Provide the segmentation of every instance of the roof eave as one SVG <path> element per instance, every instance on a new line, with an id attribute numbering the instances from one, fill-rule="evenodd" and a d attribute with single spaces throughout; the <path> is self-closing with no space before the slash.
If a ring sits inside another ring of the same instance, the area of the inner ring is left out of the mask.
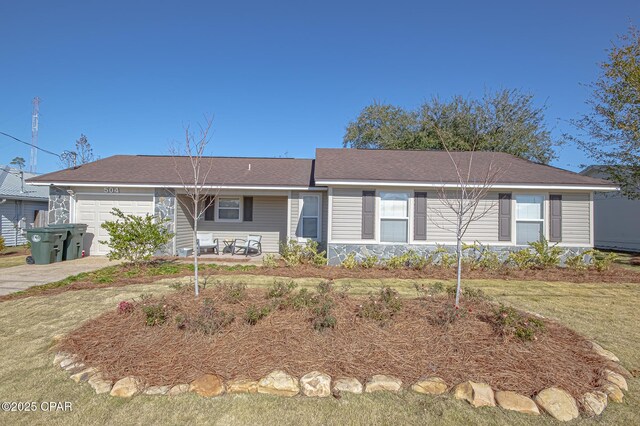
<path id="1" fill-rule="evenodd" d="M 30 182 L 31 185 L 42 186 L 63 186 L 86 187 L 98 187 L 105 186 L 112 187 L 135 188 L 166 188 L 177 189 L 184 188 L 186 185 L 178 184 L 154 183 L 127 183 L 105 182 L 89 182 L 67 181 L 50 181 L 44 182 L 40 181 Z M 309 186 L 301 185 L 263 185 L 245 184 L 239 185 L 217 184 L 199 186 L 203 189 L 227 189 L 250 190 L 284 190 L 291 191 L 295 190 L 304 191 L 327 191 L 326 187 Z"/>
<path id="2" fill-rule="evenodd" d="M 461 186 L 457 183 L 403 181 L 386 181 L 364 180 L 326 179 L 316 179 L 316 185 L 337 186 L 373 186 L 396 187 L 443 188 L 456 188 Z M 608 191 L 618 191 L 621 189 L 617 186 L 611 185 L 562 184 L 525 183 L 527 184 L 515 183 L 497 183 L 489 186 L 495 189 L 529 189 L 560 190 Z M 471 186 L 484 186 L 480 184 Z"/>

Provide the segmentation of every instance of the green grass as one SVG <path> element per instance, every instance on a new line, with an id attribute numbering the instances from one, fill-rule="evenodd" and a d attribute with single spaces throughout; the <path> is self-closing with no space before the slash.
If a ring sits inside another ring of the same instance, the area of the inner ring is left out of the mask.
<path id="1" fill-rule="evenodd" d="M 107 309 L 114 309 L 119 301 L 136 297 L 143 293 L 166 294 L 173 291 L 169 284 L 172 280 L 163 283 L 67 292 L 49 297 L 32 297 L 0 303 L 0 401 L 69 401 L 73 403 L 73 411 L 69 413 L 0 413 L 0 424 L 60 424 L 71 425 L 107 423 L 114 424 L 170 424 L 187 423 L 214 424 L 441 424 L 448 425 L 471 424 L 556 424 L 549 416 L 533 417 L 505 412 L 496 408 L 473 409 L 467 403 L 453 400 L 450 396 L 434 397 L 419 395 L 408 391 L 398 394 L 346 395 L 339 400 L 332 399 L 280 398 L 261 395 L 226 396 L 207 399 L 188 394 L 173 398 L 137 396 L 128 401 L 95 394 L 87 384 L 76 385 L 65 372 L 52 366 L 51 340 L 54 335 L 67 332 Z M 501 281 L 482 280 L 464 284 L 482 290 L 496 300 L 557 319 L 596 340 L 617 354 L 628 369 L 640 369 L 640 286 L 629 284 L 589 284 Z M 581 419 L 571 424 L 640 424 L 640 380 L 633 379 L 629 381 L 630 389 L 623 404 L 612 404 L 599 419 Z M 350 292 L 365 295 L 383 285 L 391 285 L 406 296 L 415 296 L 414 280 L 338 280 L 336 288 L 344 282 L 351 284 Z M 231 282 L 243 281 L 250 286 L 265 286 L 273 283 L 274 277 L 254 276 L 226 276 L 218 279 Z M 315 286 L 320 279 L 295 279 L 300 286 Z"/>

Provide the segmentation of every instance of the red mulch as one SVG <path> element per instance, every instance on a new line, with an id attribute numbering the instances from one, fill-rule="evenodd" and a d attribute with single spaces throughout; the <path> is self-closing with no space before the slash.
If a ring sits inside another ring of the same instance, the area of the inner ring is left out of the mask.
<path id="1" fill-rule="evenodd" d="M 332 293 L 335 306 L 332 311 L 337 320 L 336 328 L 321 333 L 312 328 L 310 310 L 278 309 L 252 327 L 243 320 L 248 305 L 265 306 L 269 303 L 263 290 L 248 290 L 246 298 L 236 303 L 227 302 L 220 289 L 203 290 L 199 299 L 195 300 L 191 291 L 182 290 L 161 300 L 171 312 L 165 325 L 146 326 L 142 309 L 137 303 L 133 313 L 119 313 L 116 308 L 86 323 L 68 335 L 60 344 L 59 349 L 78 355 L 87 365 L 97 367 L 109 378 L 116 379 L 131 375 L 141 378 L 147 385 L 169 385 L 189 382 L 204 373 L 217 373 L 226 379 L 237 378 L 257 379 L 278 368 L 298 377 L 314 370 L 323 371 L 334 377 L 353 376 L 363 381 L 375 374 L 386 374 L 398 377 L 408 386 L 423 376 L 439 376 L 451 385 L 467 380 L 486 382 L 495 389 L 516 391 L 530 396 L 549 386 L 559 386 L 577 397 L 599 385 L 606 361 L 594 353 L 585 339 L 575 332 L 553 321 L 545 320 L 545 329 L 535 341 L 526 342 L 500 337 L 489 319 L 495 307 L 486 301 L 463 301 L 463 307 L 472 311 L 451 325 L 442 325 L 437 322 L 439 312 L 452 301 L 444 296 L 421 299 L 403 300 L 403 307 L 386 327 L 371 319 L 360 318 L 356 314 L 363 299 Z M 220 332 L 210 335 L 176 327 L 176 316 L 192 315 L 202 309 L 205 298 L 210 298 L 216 310 L 235 314 L 235 319 Z"/>

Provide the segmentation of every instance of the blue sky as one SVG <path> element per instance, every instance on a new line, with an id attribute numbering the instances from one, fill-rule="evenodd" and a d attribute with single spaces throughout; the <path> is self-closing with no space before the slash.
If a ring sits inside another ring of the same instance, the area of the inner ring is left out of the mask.
<path id="1" fill-rule="evenodd" d="M 572 129 L 564 121 L 584 112 L 589 89 L 580 84 L 594 80 L 606 49 L 618 34 L 625 33 L 630 22 L 640 25 L 640 1 L 537 1 L 525 6 L 522 2 L 405 2 L 297 1 L 293 2 L 83 1 L 2 2 L 0 6 L 0 130 L 30 141 L 31 98 L 41 97 L 40 146 L 58 152 L 71 147 L 82 132 L 87 135 L 97 154 L 104 157 L 116 154 L 167 154 L 170 142 L 182 140 L 184 123 L 196 123 L 206 113 L 214 115 L 214 132 L 210 155 L 312 157 L 316 147 L 340 147 L 346 124 L 374 99 L 413 108 L 434 94 L 446 97 L 456 94 L 480 97 L 486 89 L 517 88 L 534 93 L 538 103 L 548 103 L 547 121 L 555 136 Z M 0 135 L 0 165 L 17 156 L 29 157 L 29 149 Z M 572 146 L 564 146 L 555 165 L 575 170 L 588 159 Z M 37 171 L 46 172 L 60 168 L 56 158 L 40 152 Z"/>

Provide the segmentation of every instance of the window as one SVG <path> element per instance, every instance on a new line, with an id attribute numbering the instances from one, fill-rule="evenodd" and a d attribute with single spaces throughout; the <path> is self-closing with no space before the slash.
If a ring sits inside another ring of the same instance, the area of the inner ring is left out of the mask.
<path id="1" fill-rule="evenodd" d="M 408 238 L 408 203 L 409 197 L 408 193 L 398 192 L 380 192 L 380 236 L 382 242 L 399 242 L 406 243 Z"/>
<path id="2" fill-rule="evenodd" d="M 207 197 L 204 197 L 204 209 L 205 207 L 204 216 L 204 220 L 207 221 L 214 221 L 215 219 L 215 210 L 214 201 L 215 203 L 214 197 L 209 196 L 205 196 Z"/>
<path id="3" fill-rule="evenodd" d="M 320 195 L 303 195 L 302 198 L 301 221 L 302 230 L 301 234 L 303 239 L 319 239 L 320 223 Z"/>
<path id="4" fill-rule="evenodd" d="M 516 195 L 516 244 L 521 245 L 525 245 L 531 242 L 538 241 L 543 237 L 544 223 L 544 196 L 540 195 Z"/>
<path id="5" fill-rule="evenodd" d="M 216 210 L 217 214 L 216 219 L 220 221 L 241 221 L 241 214 L 240 209 L 241 201 L 240 197 L 218 197 L 217 208 Z"/>

